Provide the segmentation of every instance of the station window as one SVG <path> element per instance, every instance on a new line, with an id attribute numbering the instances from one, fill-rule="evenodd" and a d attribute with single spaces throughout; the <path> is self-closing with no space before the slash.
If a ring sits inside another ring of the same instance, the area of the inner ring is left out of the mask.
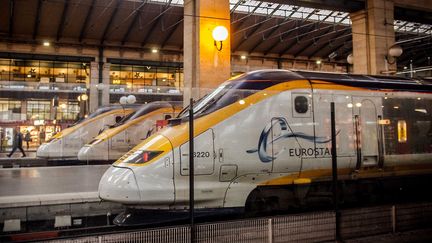
<path id="1" fill-rule="evenodd" d="M 0 80 L 3 81 L 9 81 L 10 79 L 10 60 L 8 59 L 0 59 Z"/>
<path id="2" fill-rule="evenodd" d="M 24 81 L 29 82 L 52 83 L 89 83 L 89 78 L 90 67 L 89 63 L 53 61 L 37 60 L 7 59 L 0 59 L 0 80 L 5 81 Z"/>
<path id="3" fill-rule="evenodd" d="M 51 109 L 51 101 L 43 101 L 39 100 L 41 101 L 28 101 L 27 104 L 27 119 L 30 120 L 48 120 L 50 119 Z"/>
<path id="4" fill-rule="evenodd" d="M 72 102 L 60 101 L 59 104 L 56 119 L 59 120 L 68 120 L 72 121 L 77 120 L 79 113 L 80 109 L 79 104 L 78 102 Z"/>
<path id="5" fill-rule="evenodd" d="M 132 89 L 137 92 L 146 87 L 147 86 L 158 86 L 175 87 L 179 89 L 182 85 L 182 69 L 173 67 L 153 66 L 124 65 L 123 65 L 112 64 L 110 70 L 110 83 L 114 85 L 118 85 L 127 86 L 124 88 Z"/>
<path id="6" fill-rule="evenodd" d="M 295 107 L 295 111 L 298 113 L 303 114 L 307 112 L 308 110 L 308 99 L 304 96 L 297 96 L 294 100 Z"/>
<path id="7" fill-rule="evenodd" d="M 19 101 L 13 101 L 4 100 L 0 101 L 0 111 L 12 111 L 14 113 L 20 113 L 21 111 L 21 102 Z"/>

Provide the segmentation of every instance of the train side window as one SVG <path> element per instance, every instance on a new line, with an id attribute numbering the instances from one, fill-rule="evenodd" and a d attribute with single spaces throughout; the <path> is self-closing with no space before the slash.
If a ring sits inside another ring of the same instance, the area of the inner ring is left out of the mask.
<path id="1" fill-rule="evenodd" d="M 300 114 L 303 114 L 307 112 L 308 110 L 308 99 L 304 96 L 296 96 L 294 100 L 295 111 Z"/>

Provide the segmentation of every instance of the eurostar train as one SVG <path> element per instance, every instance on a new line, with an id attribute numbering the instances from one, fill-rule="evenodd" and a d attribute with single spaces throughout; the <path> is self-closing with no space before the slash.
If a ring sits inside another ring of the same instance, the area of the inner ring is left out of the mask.
<path id="1" fill-rule="evenodd" d="M 115 161 L 127 152 L 152 134 L 166 125 L 167 119 L 174 118 L 181 110 L 182 106 L 181 102 L 153 102 L 148 104 L 142 105 L 140 109 L 135 112 L 131 113 L 120 121 L 94 138 L 94 139 L 80 149 L 78 155 L 78 159 L 82 161 Z"/>
<path id="2" fill-rule="evenodd" d="M 432 167 L 432 84 L 424 81 L 388 77 L 278 70 L 264 70 L 247 73 L 225 82 L 194 106 L 195 207 L 199 210 L 218 209 L 238 209 L 251 211 L 287 209 L 323 196 L 322 190 L 331 192 L 332 167 L 330 103 L 335 102 L 337 158 L 339 180 L 350 186 L 353 196 L 368 195 L 370 189 L 367 185 L 372 181 L 382 183 L 382 190 L 408 191 L 399 183 L 383 183 L 398 178 L 428 178 L 425 183 L 431 183 Z M 136 210 L 182 211 L 188 208 L 189 192 L 189 168 L 188 117 L 183 117 L 175 124 L 145 140 L 114 163 L 104 174 L 99 185 L 100 199 L 124 204 L 129 210 L 117 217 L 115 224 L 126 224 Z"/>
<path id="3" fill-rule="evenodd" d="M 91 141 L 101 131 L 121 120 L 124 117 L 136 110 L 137 106 L 133 106 L 129 105 L 124 107 L 116 105 L 116 106 L 103 107 L 98 109 L 86 118 L 78 122 L 71 127 L 65 129 L 55 135 L 49 140 L 38 148 L 36 155 L 37 157 L 44 158 L 51 160 L 71 160 L 76 159 L 79 151 L 83 145 Z"/>

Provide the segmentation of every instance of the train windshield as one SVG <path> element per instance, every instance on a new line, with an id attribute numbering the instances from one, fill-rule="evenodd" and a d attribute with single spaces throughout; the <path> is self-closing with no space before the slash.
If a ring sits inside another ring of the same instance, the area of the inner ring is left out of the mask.
<path id="1" fill-rule="evenodd" d="M 99 115 L 110 111 L 116 108 L 114 107 L 102 107 L 104 108 L 97 109 L 95 112 L 91 113 L 88 117 L 84 118 L 82 118 L 76 121 L 72 126 L 76 125 L 83 122 L 84 121 L 95 117 Z"/>
<path id="2" fill-rule="evenodd" d="M 134 120 L 132 119 L 131 118 L 139 111 L 134 111 L 136 112 L 133 112 L 125 116 L 118 122 L 110 126 L 110 128 L 116 127 L 121 125 L 125 123 L 130 120 Z"/>
<path id="3" fill-rule="evenodd" d="M 215 90 L 200 101 L 196 103 L 193 110 L 196 117 L 213 112 L 240 100 L 241 100 L 259 91 L 274 85 L 274 82 L 267 80 L 252 81 L 250 80 L 243 80 L 239 81 L 230 81 L 226 82 L 221 85 Z"/>
<path id="4" fill-rule="evenodd" d="M 185 106 L 182 110 L 181 110 L 177 116 L 177 118 L 180 118 L 188 116 L 189 112 L 189 109 L 190 105 Z M 198 104 L 199 103 L 204 99 L 206 98 L 208 94 L 207 94 L 195 101 L 194 102 L 193 100 L 194 104 Z"/>
<path id="5" fill-rule="evenodd" d="M 154 102 L 156 103 L 152 103 L 144 105 L 142 108 L 136 111 L 131 113 L 123 118 L 118 122 L 110 127 L 111 128 L 120 126 L 128 122 L 154 111 L 161 108 L 168 107 L 173 107 L 168 103 Z"/>

